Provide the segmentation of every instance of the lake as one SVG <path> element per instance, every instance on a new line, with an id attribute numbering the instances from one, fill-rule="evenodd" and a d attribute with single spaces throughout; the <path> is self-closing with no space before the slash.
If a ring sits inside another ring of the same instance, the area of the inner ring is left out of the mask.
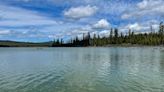
<path id="1" fill-rule="evenodd" d="M 88 48 L 0 48 L 0 92 L 164 92 L 164 48 L 158 47 L 113 47 L 107 48 L 103 47 L 95 48 L 90 47 Z"/>

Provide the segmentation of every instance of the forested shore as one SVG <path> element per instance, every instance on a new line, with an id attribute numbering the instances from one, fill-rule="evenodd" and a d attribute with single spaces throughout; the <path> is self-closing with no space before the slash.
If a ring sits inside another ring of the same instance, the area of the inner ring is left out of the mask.
<path id="1" fill-rule="evenodd" d="M 69 40 L 68 42 L 64 42 L 63 39 L 57 39 L 53 41 L 39 43 L 25 42 L 7 41 L 0 41 L 0 47 L 101 47 L 106 47 L 123 46 L 127 47 L 134 46 L 164 46 L 164 24 L 162 23 L 160 23 L 159 30 L 157 32 L 153 32 L 150 28 L 150 32 L 140 33 L 135 33 L 133 30 L 129 29 L 128 34 L 125 34 L 121 32 L 116 28 L 111 28 L 109 36 L 105 37 L 100 37 L 100 36 L 98 33 L 97 35 L 95 34 L 91 36 L 92 35 L 88 32 L 87 34 L 83 34 L 83 38 L 81 40 L 78 36 L 73 39 Z"/>
<path id="2" fill-rule="evenodd" d="M 83 34 L 83 38 L 80 40 L 78 37 L 78 36 L 73 39 L 71 39 L 68 43 L 64 43 L 62 39 L 58 39 L 53 41 L 52 47 L 77 47 L 94 46 L 144 46 L 159 46 L 164 45 L 164 26 L 162 22 L 161 22 L 159 27 L 159 31 L 157 32 L 153 32 L 151 28 L 149 33 L 136 33 L 132 30 L 130 28 L 128 34 L 125 34 L 121 32 L 116 28 L 111 28 L 110 33 L 111 34 L 107 37 L 101 37 L 98 35 L 94 34 L 94 35 L 92 38 L 90 34 L 91 33 Z"/>

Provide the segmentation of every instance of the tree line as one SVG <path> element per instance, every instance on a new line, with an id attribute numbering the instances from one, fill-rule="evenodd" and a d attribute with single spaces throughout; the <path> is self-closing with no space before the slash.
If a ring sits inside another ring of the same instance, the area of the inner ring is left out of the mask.
<path id="1" fill-rule="evenodd" d="M 71 39 L 68 43 L 64 43 L 62 39 L 60 41 L 59 39 L 55 40 L 54 41 L 52 45 L 54 47 L 77 47 L 94 46 L 98 46 L 115 45 L 121 45 L 125 44 L 134 45 L 164 45 L 164 25 L 161 21 L 159 28 L 159 31 L 157 32 L 153 32 L 152 29 L 150 29 L 151 31 L 148 33 L 144 32 L 146 33 L 136 33 L 130 29 L 129 30 L 128 34 L 125 34 L 121 32 L 120 34 L 119 31 L 117 28 L 111 28 L 109 36 L 105 37 L 100 37 L 100 35 L 98 35 L 94 34 L 92 38 L 90 34 L 91 33 L 87 33 L 87 35 L 83 34 L 83 38 L 81 39 L 79 39 L 77 35 L 77 37 L 74 38 L 76 39 Z"/>

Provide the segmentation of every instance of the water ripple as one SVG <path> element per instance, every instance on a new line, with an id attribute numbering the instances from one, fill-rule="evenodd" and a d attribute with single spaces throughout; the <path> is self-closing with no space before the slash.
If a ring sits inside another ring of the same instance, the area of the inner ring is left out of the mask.
<path id="1" fill-rule="evenodd" d="M 0 66 L 0 92 L 164 92 L 164 80 L 163 76 L 164 66 L 163 61 L 164 63 L 164 59 L 163 57 L 164 53 L 160 52 L 159 49 L 152 49 L 154 50 L 143 48 L 93 48 L 60 48 L 54 49 L 54 48 L 39 50 L 35 50 L 35 53 L 33 55 L 33 49 L 19 49 L 19 52 L 12 50 L 12 55 L 10 53 L 11 51 L 7 49 L 2 51 L 6 54 L 0 53 L 0 58 L 4 61 L 5 65 Z M 6 58 L 9 56 L 13 58 Z M 12 59 L 15 58 L 15 60 Z"/>

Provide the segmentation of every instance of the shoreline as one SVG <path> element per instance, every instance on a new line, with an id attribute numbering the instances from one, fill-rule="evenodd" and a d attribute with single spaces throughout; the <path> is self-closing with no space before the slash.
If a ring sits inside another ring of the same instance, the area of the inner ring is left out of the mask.
<path id="1" fill-rule="evenodd" d="M 112 44 L 104 46 L 105 47 L 164 47 L 164 45 L 146 45 L 134 44 Z"/>
<path id="2" fill-rule="evenodd" d="M 57 47 L 47 46 L 0 46 L 0 48 L 94 48 L 101 47 L 99 48 L 103 47 L 107 47 L 105 48 L 110 47 L 108 48 L 113 47 L 162 47 L 163 49 L 164 45 L 107 45 L 105 46 L 75 46 L 65 47 L 61 46 Z"/>
<path id="3" fill-rule="evenodd" d="M 92 45 L 88 46 L 90 45 L 86 46 L 82 46 L 78 45 L 80 46 L 76 45 L 78 46 L 74 45 L 69 45 L 65 44 L 67 45 L 52 46 L 52 42 L 43 42 L 39 43 L 25 42 L 21 42 L 7 41 L 0 41 L 0 48 L 12 48 L 13 47 L 18 48 L 25 47 L 34 48 L 32 47 L 37 48 L 51 48 L 62 47 L 60 48 L 65 47 L 86 47 L 84 48 L 93 47 L 164 47 L 164 45 L 149 45 L 135 44 L 128 43 L 118 44 L 110 44 L 99 46 L 95 46 L 97 45 L 94 46 Z"/>

